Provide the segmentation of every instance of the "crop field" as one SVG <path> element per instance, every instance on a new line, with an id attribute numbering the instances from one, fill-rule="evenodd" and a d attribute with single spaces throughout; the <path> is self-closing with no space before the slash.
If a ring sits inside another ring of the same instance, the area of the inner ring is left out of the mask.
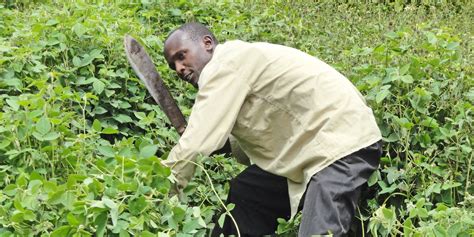
<path id="1" fill-rule="evenodd" d="M 352 1 L 134 1 L 129 2 L 97 1 L 0 1 L 0 236 L 179 236 L 208 236 L 213 227 L 223 222 L 221 199 L 225 201 L 229 186 L 228 181 L 245 168 L 230 157 L 219 155 L 198 158 L 199 168 L 181 198 L 169 196 L 171 171 L 160 163 L 180 137 L 129 65 L 123 48 L 123 36 L 128 34 L 136 38 L 147 50 L 186 118 L 190 115 L 196 90 L 178 78 L 168 66 L 163 56 L 163 42 L 170 31 L 187 22 L 197 21 L 208 25 L 221 42 L 234 39 L 271 42 L 297 48 L 330 64 L 350 79 L 359 89 L 374 112 L 384 140 L 384 152 L 379 169 L 370 178 L 352 228 L 361 236 L 474 236 L 474 123 L 473 41 L 474 5 L 473 1 L 370 1 L 366 4 L 357 4 Z M 276 236 L 296 236 L 300 218 L 298 214 L 293 220 L 280 219 Z"/>

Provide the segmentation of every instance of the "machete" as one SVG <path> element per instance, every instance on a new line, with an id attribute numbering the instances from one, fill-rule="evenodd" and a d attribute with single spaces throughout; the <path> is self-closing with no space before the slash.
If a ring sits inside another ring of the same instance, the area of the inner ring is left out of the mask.
<path id="1" fill-rule="evenodd" d="M 157 103 L 165 113 L 173 126 L 181 136 L 186 129 L 186 121 L 183 115 L 167 88 L 156 69 L 151 59 L 148 55 L 145 50 L 135 39 L 128 35 L 124 36 L 124 44 L 126 53 L 128 60 L 135 72 L 145 85 L 147 89 Z"/>

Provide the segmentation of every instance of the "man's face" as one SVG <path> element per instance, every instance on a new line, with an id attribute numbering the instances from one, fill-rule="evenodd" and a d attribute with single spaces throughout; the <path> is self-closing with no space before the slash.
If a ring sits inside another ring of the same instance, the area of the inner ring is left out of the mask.
<path id="1" fill-rule="evenodd" d="M 200 74 L 205 65 L 209 62 L 212 57 L 214 42 L 210 36 L 205 36 L 201 39 L 194 41 L 183 31 L 178 30 L 169 37 L 165 43 L 164 48 L 165 57 L 170 67 L 175 70 L 180 78 L 190 83 L 197 88 Z"/>

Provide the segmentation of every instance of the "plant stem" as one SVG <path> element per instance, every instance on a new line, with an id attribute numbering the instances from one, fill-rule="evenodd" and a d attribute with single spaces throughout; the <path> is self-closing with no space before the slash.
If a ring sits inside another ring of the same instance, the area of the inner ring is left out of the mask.
<path id="1" fill-rule="evenodd" d="M 193 161 L 189 160 L 183 160 L 184 162 L 188 162 L 193 164 L 202 169 L 208 179 L 209 182 L 211 186 L 211 189 L 216 196 L 222 206 L 226 212 L 226 213 L 231 219 L 236 228 L 237 234 L 238 237 L 240 237 L 241 236 L 239 228 L 237 223 L 233 216 L 228 209 L 222 200 L 219 196 L 217 192 L 214 187 L 212 180 L 210 176 L 203 166 Z"/>

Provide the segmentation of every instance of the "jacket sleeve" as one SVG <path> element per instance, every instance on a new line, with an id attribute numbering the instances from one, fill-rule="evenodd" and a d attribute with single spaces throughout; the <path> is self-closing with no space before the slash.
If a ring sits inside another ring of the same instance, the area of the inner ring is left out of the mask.
<path id="1" fill-rule="evenodd" d="M 200 79 L 202 83 L 198 92 L 189 120 L 187 128 L 175 147 L 171 151 L 167 159 L 163 163 L 171 168 L 174 175 L 177 179 L 177 188 L 181 189 L 185 187 L 194 174 L 195 166 L 191 161 L 195 162 L 198 155 L 202 155 L 207 156 L 215 150 L 220 149 L 228 138 L 233 127 L 241 107 L 246 97 L 250 90 L 250 87 L 244 79 L 239 77 L 237 71 L 230 66 L 225 66 L 221 64 L 213 64 L 203 70 Z"/>
<path id="2" fill-rule="evenodd" d="M 231 151 L 233 156 L 237 161 L 238 163 L 249 166 L 251 163 L 249 158 L 240 146 L 240 145 L 236 139 L 233 135 L 230 135 L 229 138 L 230 145 L 231 147 Z"/>

